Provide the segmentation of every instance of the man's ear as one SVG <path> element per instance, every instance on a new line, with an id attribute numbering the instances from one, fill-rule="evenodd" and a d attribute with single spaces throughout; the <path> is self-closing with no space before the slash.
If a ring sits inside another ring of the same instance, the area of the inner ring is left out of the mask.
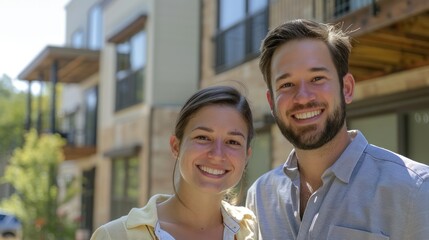
<path id="1" fill-rule="evenodd" d="M 272 112 L 274 108 L 274 101 L 272 97 L 271 92 L 268 88 L 266 91 L 266 97 L 270 107 L 271 111 Z"/>
<path id="2" fill-rule="evenodd" d="M 343 78 L 343 93 L 346 104 L 350 104 L 352 102 L 354 91 L 355 81 L 353 76 L 351 73 L 347 73 Z"/>
<path id="3" fill-rule="evenodd" d="M 170 138 L 170 148 L 173 156 L 176 160 L 178 158 L 180 147 L 180 140 L 174 135 L 173 134 Z"/>

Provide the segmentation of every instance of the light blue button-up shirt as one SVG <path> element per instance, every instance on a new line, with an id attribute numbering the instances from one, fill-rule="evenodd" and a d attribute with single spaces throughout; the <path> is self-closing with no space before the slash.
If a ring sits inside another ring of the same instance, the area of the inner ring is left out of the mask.
<path id="1" fill-rule="evenodd" d="M 253 184 L 248 193 L 246 205 L 255 212 L 259 225 L 259 239 L 273 240 L 304 239 L 323 240 L 365 239 L 420 240 L 429 240 L 429 167 L 384 149 L 369 144 L 362 133 L 353 131 L 356 136 L 336 162 L 322 174 L 323 185 L 310 196 L 302 220 L 299 213 L 299 190 L 300 182 L 296 156 L 293 150 L 289 156 L 285 164 L 263 175 Z"/>

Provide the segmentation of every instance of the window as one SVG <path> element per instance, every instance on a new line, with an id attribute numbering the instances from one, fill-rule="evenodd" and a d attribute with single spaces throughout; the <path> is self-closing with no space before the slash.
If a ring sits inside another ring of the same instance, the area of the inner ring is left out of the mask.
<path id="1" fill-rule="evenodd" d="M 411 90 L 406 92 L 379 97 L 365 99 L 348 105 L 348 125 L 350 129 L 358 129 L 363 132 L 369 143 L 397 152 L 414 160 L 428 164 L 427 155 L 427 137 L 429 133 L 429 94 L 429 88 L 421 88 L 423 89 Z"/>
<path id="2" fill-rule="evenodd" d="M 348 13 L 356 10 L 369 5 L 375 0 L 335 0 L 335 7 L 334 16 L 337 17 L 341 16 Z"/>
<path id="3" fill-rule="evenodd" d="M 88 37 L 88 45 L 89 49 L 92 49 L 97 50 L 101 48 L 103 43 L 102 32 L 102 8 L 100 4 L 98 4 L 93 6 L 90 10 L 89 15 Z"/>
<path id="4" fill-rule="evenodd" d="M 64 122 L 65 131 L 62 133 L 66 135 L 65 136 L 67 140 L 67 144 L 73 146 L 75 146 L 77 142 L 77 136 L 78 132 L 76 124 L 77 112 L 78 111 L 74 111 L 70 113 L 65 115 Z"/>
<path id="5" fill-rule="evenodd" d="M 407 112 L 406 117 L 407 137 L 408 143 L 406 149 L 407 156 L 417 161 L 427 164 L 429 164 L 429 161 L 427 157 L 428 153 L 428 147 L 427 141 L 429 134 L 429 108 L 422 108 Z"/>
<path id="6" fill-rule="evenodd" d="M 218 32 L 215 37 L 216 51 L 216 61 L 215 66 L 217 71 L 223 71 L 233 67 L 255 57 L 259 54 L 259 47 L 268 30 L 268 0 L 238 0 L 234 1 L 228 0 L 219 0 L 218 13 Z"/>
<path id="7" fill-rule="evenodd" d="M 73 33 L 71 39 L 71 46 L 75 48 L 83 48 L 84 46 L 84 35 L 82 30 L 78 30 L 74 32 Z"/>
<path id="8" fill-rule="evenodd" d="M 94 87 L 87 90 L 86 89 L 85 96 L 85 145 L 90 146 L 95 146 L 96 144 L 97 126 L 97 116 L 98 88 Z"/>
<path id="9" fill-rule="evenodd" d="M 388 149 L 395 152 L 399 152 L 398 143 L 398 133 L 397 129 L 398 121 L 399 123 L 397 114 L 393 113 L 389 113 L 387 114 L 381 114 L 373 116 L 353 119 L 348 124 L 350 129 L 357 129 L 361 130 L 364 135 L 368 140 L 372 144 Z"/>
<path id="10" fill-rule="evenodd" d="M 83 171 L 82 178 L 82 187 L 81 206 L 82 204 L 81 211 L 81 217 L 80 228 L 85 229 L 92 234 L 93 228 L 93 220 L 94 200 L 95 180 L 95 176 L 96 170 L 93 168 L 89 170 Z"/>
<path id="11" fill-rule="evenodd" d="M 111 219 L 115 219 L 122 216 L 127 214 L 132 207 L 136 207 L 138 202 L 138 159 L 135 155 L 131 157 L 124 157 L 116 158 L 112 160 L 112 178 L 111 187 L 112 185 L 111 194 Z"/>
<path id="12" fill-rule="evenodd" d="M 248 163 L 245 175 L 245 188 L 241 191 L 247 192 L 248 188 L 253 184 L 255 180 L 265 173 L 272 169 L 271 152 L 271 135 L 269 131 L 258 131 L 252 143 L 252 155 L 248 162 Z M 243 204 L 245 199 L 242 199 Z"/>
<path id="13" fill-rule="evenodd" d="M 143 84 L 144 68 L 146 64 L 146 31 L 140 31 L 125 41 L 117 44 L 116 49 L 117 62 L 116 77 L 116 103 L 115 109 L 120 110 L 130 106 L 134 105 L 143 101 Z"/>

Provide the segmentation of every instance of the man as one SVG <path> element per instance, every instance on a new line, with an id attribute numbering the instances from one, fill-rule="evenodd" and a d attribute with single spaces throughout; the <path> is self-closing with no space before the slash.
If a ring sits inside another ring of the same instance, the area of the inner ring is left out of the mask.
<path id="1" fill-rule="evenodd" d="M 348 57 L 351 50 L 350 37 L 336 26 L 305 20 L 293 20 L 273 29 L 263 41 L 260 65 L 268 89 L 266 94 L 273 115 L 282 133 L 295 146 L 285 164 L 261 176 L 248 191 L 246 205 L 255 212 L 259 223 L 259 238 L 271 240 L 276 239 L 381 239 L 401 240 L 410 239 L 429 239 L 429 167 L 384 149 L 369 144 L 360 131 L 348 131 L 345 122 L 345 105 L 351 103 L 355 82 L 353 76 L 348 71 Z"/>

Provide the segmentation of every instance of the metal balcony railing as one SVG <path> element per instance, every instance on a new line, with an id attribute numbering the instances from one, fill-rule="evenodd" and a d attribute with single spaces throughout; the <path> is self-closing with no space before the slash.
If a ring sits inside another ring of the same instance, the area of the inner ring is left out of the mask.
<path id="1" fill-rule="evenodd" d="M 366 7 L 371 6 L 372 10 L 372 12 L 375 16 L 378 10 L 377 4 L 377 0 L 325 0 L 324 3 L 324 7 L 323 5 L 325 20 L 330 20 L 338 18 L 348 14 L 352 12 L 357 11 L 361 9 Z"/>
<path id="2" fill-rule="evenodd" d="M 217 72 L 223 71 L 229 69 L 255 57 L 259 55 L 259 48 L 262 41 L 268 31 L 268 7 L 267 7 L 251 15 L 234 25 L 224 30 L 221 30 L 215 37 L 215 53 L 216 57 L 215 62 L 215 68 Z"/>
<path id="3" fill-rule="evenodd" d="M 128 75 L 122 79 L 118 79 L 116 83 L 116 91 L 115 110 L 118 111 L 125 108 L 132 106 L 143 101 L 143 89 L 144 79 L 143 74 L 144 72 L 142 68 L 138 70 L 133 72 Z"/>

